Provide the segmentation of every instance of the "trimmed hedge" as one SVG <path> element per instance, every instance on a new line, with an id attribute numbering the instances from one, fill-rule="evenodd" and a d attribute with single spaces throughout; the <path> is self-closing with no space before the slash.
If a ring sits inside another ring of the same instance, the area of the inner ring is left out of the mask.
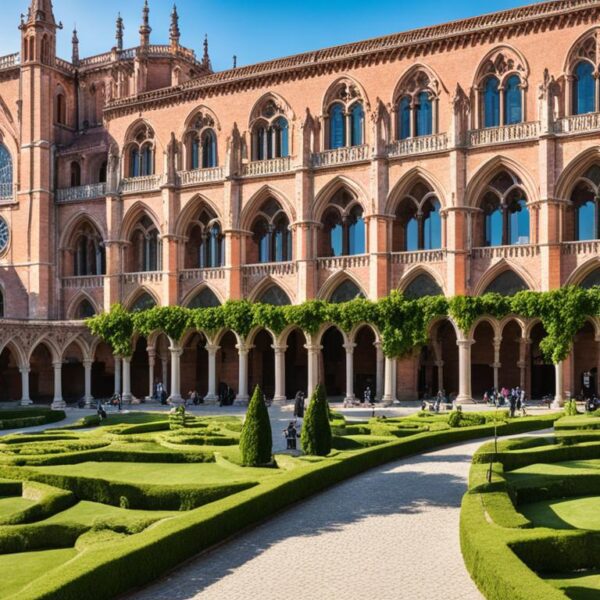
<path id="1" fill-rule="evenodd" d="M 69 564 L 69 568 L 50 573 L 42 580 L 37 580 L 18 594 L 18 600 L 81 600 L 102 600 L 120 595 L 131 589 L 145 584 L 197 553 L 213 546 L 246 527 L 257 523 L 284 508 L 332 485 L 379 465 L 440 446 L 471 440 L 491 435 L 493 426 L 485 426 L 419 434 L 410 438 L 398 439 L 345 456 L 341 459 L 312 462 L 291 471 L 280 477 L 275 477 L 233 496 L 171 519 L 160 522 L 140 536 L 133 536 L 120 544 L 118 552 L 111 553 L 104 548 L 91 548 Z M 525 419 L 512 429 L 524 430 L 529 426 L 530 430 L 547 427 L 551 418 Z M 503 434 L 512 434 L 510 423 L 503 428 Z M 543 600 L 553 600 L 548 596 Z"/>
<path id="2" fill-rule="evenodd" d="M 75 524 L 46 524 L 42 523 L 34 525 L 20 525 L 4 527 L 0 527 L 0 554 L 11 554 L 32 551 L 73 547 L 77 539 L 88 528 Z"/>
<path id="3" fill-rule="evenodd" d="M 273 459 L 272 450 L 272 436 L 271 425 L 268 411 L 264 399 L 263 394 L 259 386 L 256 386 L 248 407 L 245 420 L 242 428 L 239 442 L 239 446 L 242 459 L 242 464 L 249 467 L 264 466 L 272 463 Z"/>
<path id="4" fill-rule="evenodd" d="M 0 410 L 0 430 L 18 429 L 54 423 L 64 420 L 66 417 L 65 411 L 56 411 L 48 409 L 25 409 L 21 410 Z"/>

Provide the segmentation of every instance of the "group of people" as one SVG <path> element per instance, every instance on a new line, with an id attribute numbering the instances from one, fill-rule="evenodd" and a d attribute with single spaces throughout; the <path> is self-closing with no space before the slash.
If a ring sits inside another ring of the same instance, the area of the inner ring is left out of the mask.
<path id="1" fill-rule="evenodd" d="M 488 404 L 492 404 L 496 406 L 508 406 L 510 409 L 510 416 L 514 417 L 517 411 L 522 411 L 522 414 L 525 414 L 525 405 L 526 395 L 525 390 L 518 386 L 510 389 L 506 387 L 502 387 L 499 391 L 495 388 L 485 392 L 483 398 L 484 402 Z"/>
<path id="2" fill-rule="evenodd" d="M 345 399 L 343 404 L 344 408 L 356 406 L 367 406 L 365 405 L 373 406 L 375 401 L 372 394 L 372 391 L 369 385 L 367 385 L 364 390 L 362 397 L 359 399 L 352 399 L 354 400 Z"/>
<path id="3" fill-rule="evenodd" d="M 299 423 L 304 418 L 305 408 L 305 395 L 303 391 L 298 391 L 295 396 L 294 403 L 294 419 L 290 421 L 288 426 L 283 430 L 283 434 L 286 440 L 287 450 L 297 450 L 297 440 L 300 436 L 300 430 Z"/>
<path id="4" fill-rule="evenodd" d="M 432 412 L 439 413 L 442 407 L 453 403 L 453 400 L 449 400 L 445 390 L 441 388 L 437 393 L 433 401 L 422 400 L 421 409 L 424 411 L 428 411 Z"/>

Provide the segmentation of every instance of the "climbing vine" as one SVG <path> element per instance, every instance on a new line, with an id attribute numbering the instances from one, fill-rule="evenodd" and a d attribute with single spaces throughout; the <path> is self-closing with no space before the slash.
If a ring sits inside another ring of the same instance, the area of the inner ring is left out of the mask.
<path id="1" fill-rule="evenodd" d="M 212 335 L 222 329 L 230 329 L 245 339 L 254 328 L 264 328 L 278 335 L 288 326 L 294 326 L 314 336 L 324 324 L 336 325 L 347 334 L 360 324 L 374 324 L 381 333 L 383 353 L 390 357 L 404 357 L 427 343 L 431 324 L 435 319 L 449 317 L 466 336 L 480 317 L 491 316 L 500 319 L 509 316 L 531 319 L 539 318 L 547 334 L 539 345 L 546 358 L 556 363 L 565 359 L 570 353 L 574 337 L 584 324 L 586 318 L 600 316 L 600 288 L 584 289 L 571 286 L 547 292 L 520 292 L 511 297 L 494 294 L 479 296 L 459 296 L 448 299 L 439 295 L 411 300 L 396 291 L 375 302 L 364 299 L 357 299 L 341 304 L 332 304 L 316 299 L 299 305 L 277 306 L 254 303 L 245 300 L 225 302 L 221 307 L 190 309 L 177 306 L 158 307 L 135 313 L 128 312 L 120 305 L 113 306 L 110 311 L 88 319 L 87 324 L 91 332 L 108 343 L 116 354 L 127 356 L 132 354 L 131 340 L 135 332 L 147 336 L 154 332 L 162 332 L 175 342 L 180 342 L 188 329 L 197 329 Z"/>

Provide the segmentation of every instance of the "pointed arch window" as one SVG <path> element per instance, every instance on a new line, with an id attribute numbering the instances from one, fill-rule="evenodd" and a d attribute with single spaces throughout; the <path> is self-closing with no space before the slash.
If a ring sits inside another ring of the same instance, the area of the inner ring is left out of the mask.
<path id="1" fill-rule="evenodd" d="M 346 146 L 346 132 L 345 123 L 344 108 L 341 104 L 337 103 L 332 105 L 329 112 L 329 126 L 330 130 L 329 149 L 335 149 Z"/>
<path id="2" fill-rule="evenodd" d="M 333 197 L 323 216 L 323 234 L 326 238 L 324 243 L 321 247 L 326 256 L 344 256 L 365 254 L 366 250 L 366 229 L 363 208 L 354 197 L 345 190 L 340 190 Z"/>
<path id="3" fill-rule="evenodd" d="M 291 301 L 288 295 L 280 287 L 276 285 L 272 285 L 262 294 L 258 300 L 258 302 L 274 306 L 284 306 L 291 305 Z"/>
<path id="4" fill-rule="evenodd" d="M 520 123 L 522 122 L 522 99 L 521 82 L 518 75 L 512 75 L 506 82 L 506 88 L 504 92 L 505 96 L 505 124 L 510 125 Z"/>
<path id="5" fill-rule="evenodd" d="M 595 112 L 596 100 L 596 81 L 594 75 L 595 70 L 594 65 L 587 61 L 579 61 L 574 68 L 573 97 L 573 114 L 577 115 Z"/>
<path id="6" fill-rule="evenodd" d="M 192 269 L 199 269 L 219 268 L 224 265 L 224 254 L 225 242 L 220 223 L 211 211 L 206 208 L 201 211 L 197 220 L 190 224 L 186 249 L 185 268 Z"/>
<path id="7" fill-rule="evenodd" d="M 12 158 L 8 150 L 4 144 L 0 143 L 0 198 L 9 198 L 13 196 L 13 165 Z"/>
<path id="8" fill-rule="evenodd" d="M 364 142 L 364 110 L 361 103 L 357 103 L 352 107 L 350 116 L 351 124 L 351 146 L 361 146 Z"/>
<path id="9" fill-rule="evenodd" d="M 575 187 L 571 195 L 571 202 L 575 215 L 575 241 L 582 241 L 600 239 L 600 166 L 593 164 L 583 175 Z"/>
<path id="10" fill-rule="evenodd" d="M 3 290 L 0 289 L 0 318 L 4 318 L 5 316 L 5 308 L 4 295 Z"/>
<path id="11" fill-rule="evenodd" d="M 256 218 L 252 227 L 253 234 L 252 238 L 256 247 L 258 263 L 288 262 L 292 260 L 292 236 L 289 219 L 278 202 L 274 199 L 268 199 L 262 206 Z"/>
<path id="12" fill-rule="evenodd" d="M 81 186 L 81 167 L 79 163 L 75 161 L 73 161 L 70 166 L 70 183 L 71 187 L 76 187 Z"/>
<path id="13" fill-rule="evenodd" d="M 502 209 L 499 200 L 492 198 L 484 205 L 485 223 L 485 246 L 503 246 L 503 220 Z"/>
<path id="14" fill-rule="evenodd" d="M 141 272 L 151 272 L 158 271 L 162 268 L 161 264 L 162 260 L 162 245 L 158 229 L 148 216 L 143 216 L 133 232 L 131 240 L 131 248 L 133 253 L 131 266 L 134 271 Z"/>
<path id="15" fill-rule="evenodd" d="M 101 237 L 94 227 L 88 223 L 83 224 L 75 235 L 73 247 L 74 259 L 74 268 L 73 275 L 78 276 L 89 276 L 104 275 L 106 271 L 105 248 L 104 243 Z"/>
<path id="16" fill-rule="evenodd" d="M 107 161 L 103 161 L 98 172 L 98 182 L 101 183 L 106 183 L 107 181 Z"/>
<path id="17" fill-rule="evenodd" d="M 152 296 L 146 292 L 143 292 L 133 304 L 131 308 L 131 312 L 139 312 L 153 308 L 156 306 L 156 302 Z"/>
<path id="18" fill-rule="evenodd" d="M 416 123 L 415 134 L 417 137 L 431 135 L 433 132 L 433 119 L 432 104 L 429 93 L 424 91 L 417 96 L 416 113 Z"/>
<path id="19" fill-rule="evenodd" d="M 440 213 L 441 207 L 436 198 L 428 201 L 424 207 L 423 216 L 423 250 L 432 250 L 441 248 L 441 218 Z"/>
<path id="20" fill-rule="evenodd" d="M 148 125 L 142 124 L 136 129 L 132 139 L 129 144 L 129 149 L 127 155 L 129 163 L 127 170 L 129 177 L 138 177 L 154 175 L 155 171 L 154 132 Z"/>
<path id="21" fill-rule="evenodd" d="M 364 298 L 365 296 L 358 286 L 353 281 L 349 280 L 346 280 L 337 287 L 332 294 L 329 301 L 334 304 L 348 302 L 357 298 Z"/>
<path id="22" fill-rule="evenodd" d="M 290 110 L 283 100 L 268 95 L 253 109 L 250 120 L 250 129 L 252 133 L 252 160 L 259 161 L 290 157 L 289 123 L 286 116 Z"/>
<path id="23" fill-rule="evenodd" d="M 216 135 L 212 129 L 206 129 L 199 134 L 196 132 L 190 133 L 189 151 L 190 161 L 188 167 L 190 170 L 215 168 L 217 165 L 217 158 Z"/>
<path id="24" fill-rule="evenodd" d="M 497 293 L 504 296 L 512 296 L 521 291 L 529 290 L 529 287 L 523 279 L 518 274 L 511 270 L 507 270 L 500 274 L 489 284 L 484 293 Z"/>
<path id="25" fill-rule="evenodd" d="M 411 300 L 429 296 L 443 296 L 444 292 L 436 281 L 429 274 L 421 273 L 411 281 L 402 294 L 408 299 Z"/>
<path id="26" fill-rule="evenodd" d="M 55 122 L 60 125 L 66 125 L 66 101 L 64 93 L 61 91 L 56 94 L 56 107 Z"/>
<path id="27" fill-rule="evenodd" d="M 79 304 L 75 312 L 75 318 L 79 320 L 84 320 L 93 317 L 96 313 L 96 312 L 93 306 L 87 299 L 83 299 Z"/>
<path id="28" fill-rule="evenodd" d="M 414 67 L 401 80 L 394 94 L 396 129 L 397 140 L 402 140 L 414 137 L 428 136 L 438 133 L 437 126 L 437 119 L 440 83 L 428 69 L 421 67 Z"/>
<path id="29" fill-rule="evenodd" d="M 347 227 L 348 233 L 348 255 L 357 255 L 364 254 L 366 250 L 365 229 L 365 224 L 363 216 L 363 210 L 361 206 L 357 205 L 352 208 L 349 215 Z"/>
<path id="30" fill-rule="evenodd" d="M 495 76 L 491 76 L 485 81 L 484 90 L 484 127 L 488 128 L 497 127 L 500 125 L 500 100 L 499 81 Z"/>
<path id="31" fill-rule="evenodd" d="M 214 308 L 220 306 L 221 304 L 219 300 L 213 291 L 209 287 L 205 287 L 197 294 L 196 294 L 188 305 L 189 308 Z"/>
<path id="32" fill-rule="evenodd" d="M 411 98 L 405 95 L 400 101 L 398 109 L 398 137 L 400 140 L 407 139 L 411 136 Z"/>
<path id="33" fill-rule="evenodd" d="M 357 84 L 351 80 L 345 78 L 338 81 L 327 91 L 323 107 L 324 121 L 324 144 L 327 149 L 336 149 L 344 147 L 362 146 L 365 142 L 365 100 Z"/>

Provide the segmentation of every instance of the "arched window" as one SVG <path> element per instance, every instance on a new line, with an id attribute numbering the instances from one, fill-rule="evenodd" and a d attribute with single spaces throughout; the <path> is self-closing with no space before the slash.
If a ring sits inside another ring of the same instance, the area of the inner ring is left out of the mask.
<path id="1" fill-rule="evenodd" d="M 0 198 L 12 198 L 13 194 L 13 165 L 11 156 L 6 147 L 0 143 Z"/>
<path id="2" fill-rule="evenodd" d="M 357 103 L 352 107 L 350 116 L 351 122 L 351 146 L 361 146 L 364 142 L 364 111 L 361 103 Z"/>
<path id="3" fill-rule="evenodd" d="M 433 130 L 432 125 L 433 121 L 432 106 L 431 100 L 428 92 L 424 91 L 417 96 L 416 113 L 416 125 L 415 136 L 422 136 L 431 135 Z"/>
<path id="4" fill-rule="evenodd" d="M 202 140 L 202 168 L 212 168 L 216 167 L 216 136 L 212 130 L 207 130 L 203 133 Z"/>
<path id="5" fill-rule="evenodd" d="M 284 306 L 291 305 L 291 301 L 289 297 L 280 287 L 276 285 L 272 285 L 262 294 L 258 300 L 258 302 L 275 306 Z"/>
<path id="6" fill-rule="evenodd" d="M 348 302 L 357 298 L 364 298 L 365 296 L 358 286 L 352 280 L 346 280 L 338 286 L 331 295 L 329 302 L 334 304 Z"/>
<path id="7" fill-rule="evenodd" d="M 213 291 L 209 287 L 204 287 L 199 293 L 195 295 L 188 305 L 189 308 L 214 308 L 220 306 L 221 304 L 219 300 Z"/>
<path id="8" fill-rule="evenodd" d="M 0 318 L 4 318 L 5 316 L 5 311 L 4 294 L 2 290 L 0 290 Z"/>
<path id="9" fill-rule="evenodd" d="M 521 82 L 519 76 L 513 75 L 506 80 L 504 95 L 505 93 L 505 124 L 508 125 L 520 123 L 522 122 L 522 101 Z"/>
<path id="10" fill-rule="evenodd" d="M 511 270 L 507 270 L 502 273 L 489 284 L 484 293 L 497 293 L 506 296 L 512 296 L 521 291 L 529 290 L 529 287 L 523 279 L 518 274 Z"/>
<path id="11" fill-rule="evenodd" d="M 404 291 L 403 294 L 407 299 L 412 300 L 428 296 L 443 296 L 444 292 L 435 280 L 430 275 L 423 273 L 421 273 L 411 281 Z"/>
<path id="12" fill-rule="evenodd" d="M 129 162 L 128 169 L 129 177 L 136 177 L 154 175 L 155 170 L 154 141 L 154 132 L 147 124 L 141 124 L 135 131 L 127 154 Z"/>
<path id="13" fill-rule="evenodd" d="M 411 137 L 411 98 L 405 95 L 400 101 L 398 108 L 398 139 L 402 140 Z"/>
<path id="14" fill-rule="evenodd" d="M 76 187 L 81 186 L 81 168 L 79 162 L 73 161 L 70 166 L 70 183 L 71 187 Z"/>
<path id="15" fill-rule="evenodd" d="M 600 166 L 594 164 L 580 177 L 571 195 L 571 202 L 575 214 L 574 239 L 580 241 L 600 239 Z"/>
<path id="16" fill-rule="evenodd" d="M 366 250 L 366 230 L 362 206 L 358 202 L 350 193 L 343 188 L 333 196 L 327 209 L 323 215 L 323 237 L 319 251 L 321 256 L 343 256 L 364 254 Z"/>
<path id="17" fill-rule="evenodd" d="M 187 170 L 194 170 L 202 168 L 213 168 L 218 165 L 217 152 L 217 137 L 216 133 L 217 125 L 215 118 L 208 109 L 203 109 L 196 112 L 188 122 L 187 129 L 183 137 L 186 158 L 185 162 Z"/>
<path id="18" fill-rule="evenodd" d="M 346 146 L 346 132 L 345 123 L 344 108 L 341 104 L 337 103 L 332 105 L 329 112 L 329 126 L 330 134 L 329 145 L 330 149 L 334 149 Z"/>
<path id="19" fill-rule="evenodd" d="M 66 125 L 66 101 L 64 93 L 60 92 L 56 96 L 56 108 L 55 123 L 62 125 Z"/>
<path id="20" fill-rule="evenodd" d="M 292 237 L 289 219 L 278 202 L 274 199 L 268 199 L 262 206 L 255 219 L 252 229 L 253 234 L 252 238 L 255 246 L 256 259 L 261 263 L 283 262 L 292 261 Z"/>
<path id="21" fill-rule="evenodd" d="M 526 194 L 523 189 L 521 181 L 514 175 L 507 171 L 502 171 L 492 179 L 479 205 L 483 213 L 483 233 L 480 239 L 484 246 L 500 246 L 526 244 L 530 243 L 530 217 Z"/>
<path id="22" fill-rule="evenodd" d="M 250 129 L 252 133 L 252 160 L 256 161 L 269 160 L 280 158 L 286 158 L 290 155 L 289 138 L 289 124 L 286 115 L 290 110 L 283 100 L 268 94 L 254 107 L 250 119 Z"/>
<path id="23" fill-rule="evenodd" d="M 498 127 L 500 124 L 500 101 L 499 82 L 496 77 L 492 76 L 485 81 L 484 92 L 484 127 L 488 128 L 493 127 Z"/>
<path id="24" fill-rule="evenodd" d="M 587 61 L 580 61 L 575 67 L 574 71 L 573 92 L 573 114 L 576 115 L 595 112 L 595 107 L 596 103 L 595 96 L 595 88 L 596 86 L 594 74 L 594 65 Z"/>
<path id="25" fill-rule="evenodd" d="M 75 312 L 75 319 L 80 320 L 84 320 L 94 316 L 96 312 L 93 306 L 87 299 L 83 299 L 79 304 Z"/>
<path id="26" fill-rule="evenodd" d="M 214 213 L 206 207 L 200 213 L 198 219 L 190 224 L 186 249 L 185 268 L 194 269 L 221 268 L 224 263 L 224 236 L 222 232 L 221 226 Z"/>
<path id="27" fill-rule="evenodd" d="M 90 276 L 103 275 L 106 271 L 105 248 L 103 240 L 95 228 L 90 223 L 84 223 L 77 232 L 74 238 L 74 270 L 73 274 L 76 276 Z"/>
<path id="28" fill-rule="evenodd" d="M 600 269 L 596 269 L 586 276 L 584 280 L 580 283 L 580 287 L 584 289 L 589 289 L 593 287 L 600 287 Z"/>
<path id="29" fill-rule="evenodd" d="M 434 250 L 442 247 L 442 233 L 441 204 L 430 186 L 423 181 L 419 181 L 401 201 L 398 206 L 393 226 L 393 234 L 392 247 L 394 252 L 410 252 L 422 250 Z"/>
<path id="30" fill-rule="evenodd" d="M 98 174 L 98 182 L 101 183 L 106 183 L 107 181 L 107 161 L 104 161 L 101 165 Z"/>
<path id="31" fill-rule="evenodd" d="M 153 308 L 156 306 L 156 302 L 148 293 L 144 292 L 137 299 L 133 304 L 131 308 L 131 312 L 139 312 Z"/>
<path id="32" fill-rule="evenodd" d="M 151 272 L 161 270 L 161 250 L 162 246 L 158 229 L 148 216 L 143 216 L 134 230 L 131 239 L 132 259 L 130 267 L 133 271 L 142 272 Z"/>

